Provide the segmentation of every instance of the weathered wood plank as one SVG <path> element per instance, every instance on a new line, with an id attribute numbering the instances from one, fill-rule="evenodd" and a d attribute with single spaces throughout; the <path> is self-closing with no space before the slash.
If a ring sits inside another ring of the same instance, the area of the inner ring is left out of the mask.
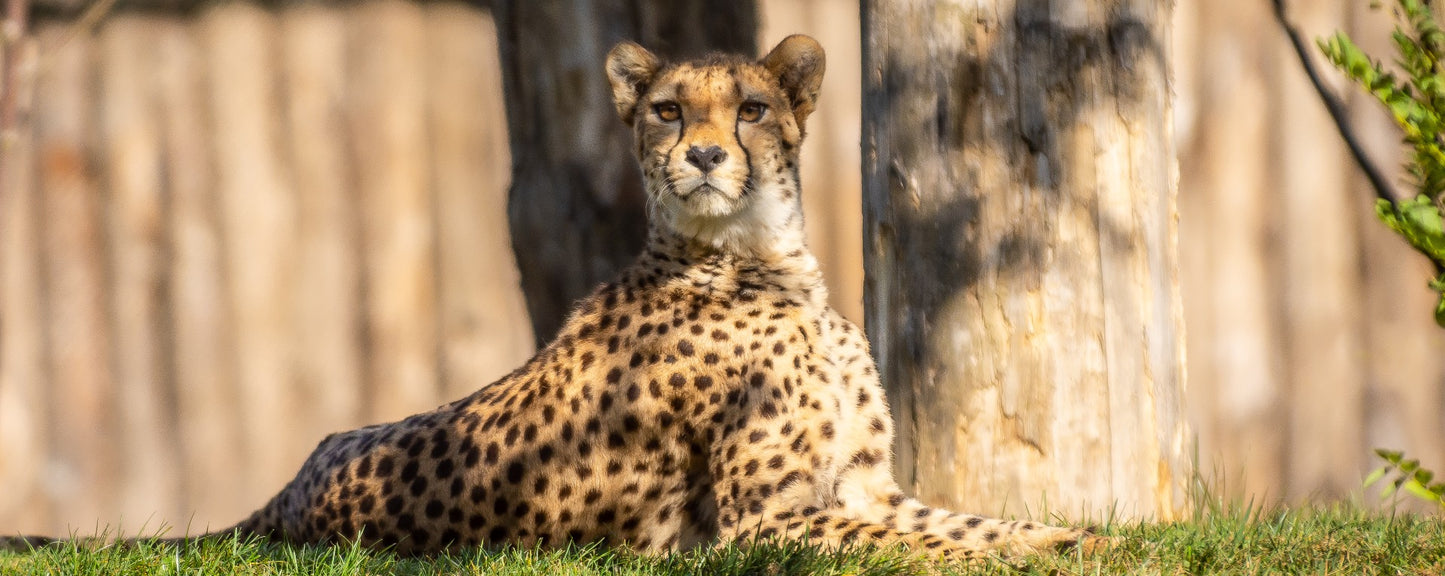
<path id="1" fill-rule="evenodd" d="M 100 114 L 99 133 L 108 227 L 107 243 L 115 366 L 124 457 L 117 477 L 109 481 L 129 530 L 147 518 L 178 519 L 182 501 L 177 439 L 174 434 L 173 387 L 168 358 L 170 344 L 162 315 L 166 297 L 167 254 L 162 162 L 163 144 L 155 82 L 155 41 L 160 17 L 123 14 L 108 20 L 98 33 Z"/>
<path id="2" fill-rule="evenodd" d="M 185 499 L 181 516 L 170 520 L 179 529 L 219 529 L 248 512 L 254 503 L 236 504 L 246 473 L 236 455 L 243 453 L 239 392 L 236 388 L 237 359 L 233 350 L 234 333 L 225 281 L 225 258 L 209 111 L 204 56 L 193 22 L 180 19 L 161 20 L 154 36 L 157 96 L 164 142 L 164 165 L 167 202 L 165 215 L 170 253 L 168 313 L 176 407 Z"/>
<path id="3" fill-rule="evenodd" d="M 862 321 L 863 279 L 862 252 L 861 173 L 852 167 L 859 166 L 859 142 L 860 76 L 857 72 L 860 55 L 857 3 L 850 0 L 766 0 L 758 3 L 762 26 L 758 35 L 760 53 L 770 49 L 786 36 L 795 33 L 808 34 L 820 42 L 826 51 L 829 69 L 824 78 L 818 109 L 809 117 L 807 136 L 800 161 L 806 233 L 809 246 L 817 257 L 829 289 L 829 303 L 844 316 L 855 321 Z"/>
<path id="4" fill-rule="evenodd" d="M 1208 99 L 1207 92 L 1214 83 L 1207 75 L 1206 58 L 1214 52 L 1207 49 L 1203 37 L 1210 32 L 1202 24 L 1203 12 L 1208 9 L 1201 0 L 1180 0 L 1175 6 L 1176 20 L 1174 60 L 1176 101 L 1175 127 L 1181 177 L 1179 188 L 1179 233 L 1181 292 L 1185 315 L 1188 380 L 1185 404 L 1198 460 L 1195 464 L 1201 477 L 1212 482 L 1210 466 L 1215 463 L 1217 428 L 1215 414 L 1218 405 L 1215 384 L 1217 379 L 1213 357 L 1214 326 L 1212 310 L 1207 304 L 1212 297 L 1213 228 L 1217 225 L 1214 221 L 1213 201 L 1197 183 L 1202 176 L 1198 160 L 1202 152 L 1202 134 L 1212 128 L 1201 107 Z"/>
<path id="5" fill-rule="evenodd" d="M 506 219 L 506 194 L 511 162 L 506 135 L 505 108 L 500 86 L 496 28 L 490 15 L 462 2 L 440 2 L 426 5 L 427 112 L 431 154 L 430 177 L 436 196 L 442 367 L 446 399 L 462 397 L 523 364 L 533 352 L 530 321 L 527 316 Z"/>
<path id="6" fill-rule="evenodd" d="M 277 26 L 272 14 L 251 3 L 220 3 L 199 15 L 198 27 L 208 70 L 208 99 L 211 112 L 210 130 L 215 154 L 216 190 L 221 216 L 226 277 L 237 364 L 238 411 L 242 419 L 244 449 L 238 456 L 243 483 L 238 499 L 261 503 L 285 485 L 311 448 L 297 441 L 302 417 L 294 390 L 289 279 L 294 270 L 296 198 L 277 120 L 281 115 L 276 69 Z"/>
<path id="7" fill-rule="evenodd" d="M 0 226 L 0 487 L 0 523 L 13 532 L 51 530 L 48 493 L 42 472 L 52 448 L 47 443 L 48 420 L 45 402 L 49 393 L 45 363 L 44 293 L 42 283 L 39 191 L 36 185 L 36 143 L 30 118 L 34 102 L 36 52 L 33 38 L 0 48 L 0 52 L 13 50 L 4 61 L 15 62 L 14 83 L 7 87 L 14 90 L 16 122 L 0 143 Z"/>
<path id="8" fill-rule="evenodd" d="M 369 421 L 390 420 L 433 408 L 439 403 L 441 388 L 438 375 L 434 197 L 428 181 L 428 156 L 424 66 L 426 32 L 422 6 L 402 0 L 367 0 L 351 12 L 349 46 L 350 128 L 355 147 L 361 212 L 368 348 Z"/>
<path id="9" fill-rule="evenodd" d="M 348 143 L 349 136 L 345 109 L 347 89 L 347 9 L 334 6 L 302 4 L 280 10 L 279 46 L 284 87 L 282 109 L 296 195 L 295 269 L 289 281 L 293 296 L 289 311 L 290 328 L 297 345 L 294 361 L 296 394 L 309 409 L 296 443 L 310 447 L 330 433 L 359 425 L 363 416 L 364 372 L 359 227 L 358 196 Z"/>
<path id="10" fill-rule="evenodd" d="M 50 386 L 47 411 L 54 416 L 47 432 L 52 450 L 45 483 L 57 518 L 52 526 L 65 534 L 67 526 L 83 531 L 115 521 L 120 504 L 98 487 L 110 485 L 118 476 L 125 453 L 120 439 L 118 392 L 115 388 L 105 266 L 105 225 L 98 166 L 92 165 L 96 103 L 94 45 L 89 38 L 79 37 L 62 44 L 63 30 L 57 26 L 41 29 L 38 39 L 39 52 L 49 57 L 49 69 L 37 78 L 35 125 L 42 209 L 46 342 Z"/>
<path id="11" fill-rule="evenodd" d="M 189 16 L 204 10 L 215 2 L 201 0 L 116 0 L 110 10 L 111 12 L 134 11 L 157 13 L 165 13 L 181 16 Z M 32 0 L 31 13 L 50 19 L 72 20 L 77 18 L 96 4 L 93 0 Z M 257 0 L 255 3 L 271 9 L 287 5 L 273 0 Z M 472 0 L 466 3 L 480 9 L 486 9 L 492 4 L 492 0 Z M 330 2 L 333 6 L 340 7 L 346 6 L 350 2 Z"/>
<path id="12" fill-rule="evenodd" d="M 1191 377 L 1191 400 L 1198 406 L 1209 405 L 1208 413 L 1193 412 L 1208 421 L 1213 432 L 1200 440 L 1200 473 L 1225 495 L 1281 498 L 1286 412 L 1280 327 L 1275 314 L 1276 264 L 1270 253 L 1275 227 L 1271 213 L 1275 192 L 1270 151 L 1273 125 L 1269 122 L 1272 82 L 1278 71 L 1271 46 L 1258 40 L 1274 32 L 1266 4 L 1236 1 L 1229 9 L 1199 8 L 1201 35 L 1231 49 L 1199 51 L 1200 91 L 1198 95 L 1200 126 L 1194 136 L 1193 153 L 1181 158 L 1182 194 L 1193 210 L 1183 210 L 1184 245 L 1205 244 L 1207 262 L 1197 263 L 1200 274 L 1187 280 L 1191 305 L 1201 309 L 1190 329 L 1199 331 L 1190 350 L 1190 367 L 1206 367 L 1198 379 Z"/>
<path id="13" fill-rule="evenodd" d="M 1286 493 L 1292 500 L 1344 498 L 1354 491 L 1367 470 L 1369 451 L 1364 444 L 1364 373 L 1362 362 L 1360 287 L 1356 212 L 1370 208 L 1351 184 L 1351 161 L 1326 111 L 1291 51 L 1276 50 L 1282 72 L 1276 79 L 1275 132 L 1294 142 L 1309 142 L 1309 146 L 1280 145 L 1273 167 L 1282 196 L 1271 217 L 1280 222 L 1281 307 L 1286 329 L 1283 333 L 1289 390 L 1285 399 L 1290 415 L 1286 448 Z M 1325 34 L 1345 26 L 1346 1 L 1324 0 L 1290 5 L 1291 18 L 1303 29 Z M 1339 94 L 1345 83 L 1337 80 L 1334 90 Z"/>
<path id="14" fill-rule="evenodd" d="M 1104 69 L 1102 94 L 1115 102 L 1094 109 L 1096 180 L 1100 190 L 1099 222 L 1109 377 L 1109 416 L 1111 477 L 1114 505 L 1133 514 L 1152 516 L 1157 509 L 1165 517 L 1185 509 L 1185 487 L 1192 473 L 1190 438 L 1184 410 L 1185 373 L 1183 312 L 1179 289 L 1177 180 L 1178 176 L 1174 137 L 1170 52 L 1172 48 L 1172 3 L 1153 0 L 1123 0 L 1089 9 L 1089 27 L 1107 31 L 1110 56 L 1120 63 Z M 1084 96 L 1083 103 L 1099 97 Z"/>

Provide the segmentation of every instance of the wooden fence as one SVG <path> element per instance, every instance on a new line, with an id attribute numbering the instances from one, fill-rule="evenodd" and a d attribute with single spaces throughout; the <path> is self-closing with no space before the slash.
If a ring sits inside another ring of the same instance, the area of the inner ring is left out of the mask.
<path id="1" fill-rule="evenodd" d="M 531 336 L 517 284 L 503 209 L 509 169 L 493 27 L 486 11 L 453 1 L 366 0 L 355 3 L 303 3 L 272 8 L 231 1 L 184 13 L 113 12 L 92 32 L 74 33 L 75 21 L 38 19 L 36 57 L 22 83 L 30 127 L 6 156 L 0 211 L 0 532 L 86 533 L 105 525 L 130 531 L 163 523 L 192 532 L 233 523 L 279 488 L 325 433 L 428 409 L 492 380 L 529 356 Z M 1376 445 L 1405 448 L 1442 468 L 1445 458 L 1445 333 L 1430 322 L 1425 265 L 1369 218 L 1369 196 L 1259 0 L 1179 0 L 1176 21 L 1182 272 L 1188 328 L 1190 409 L 1205 478 L 1238 496 L 1338 498 L 1355 490 Z M 763 1 L 764 47 L 793 31 L 814 34 L 828 48 L 830 68 L 804 157 L 809 234 L 829 277 L 835 303 L 854 320 L 862 317 L 858 123 L 858 9 L 848 0 Z M 1314 35 L 1347 26 L 1379 50 L 1386 19 L 1341 0 L 1298 4 L 1303 26 Z M 1355 99 L 1354 111 L 1383 165 L 1396 165 L 1395 137 L 1371 102 Z"/>
<path id="2" fill-rule="evenodd" d="M 1252 0 L 1186 0 L 1177 4 L 1177 137 L 1180 144 L 1181 275 L 1186 313 L 1190 416 L 1199 440 L 1200 474 L 1226 494 L 1263 500 L 1339 499 L 1359 493 L 1360 481 L 1376 462 L 1371 447 L 1401 447 L 1437 468 L 1445 465 L 1445 333 L 1431 321 L 1432 296 L 1425 286 L 1431 267 L 1376 221 L 1368 182 L 1358 172 L 1272 16 L 1269 3 Z M 1362 2 L 1328 0 L 1291 3 L 1291 16 L 1311 38 L 1347 29 L 1369 51 L 1389 62 L 1391 19 Z M 1398 131 L 1378 104 L 1328 69 L 1335 92 L 1349 97 L 1352 118 L 1381 167 L 1402 176 Z"/>
<path id="3" fill-rule="evenodd" d="M 381 0 L 336 6 L 310 3 L 269 10 L 244 2 L 218 4 L 191 15 L 121 12 L 108 16 L 93 34 L 73 34 L 71 22 L 38 22 L 32 129 L 10 164 L 29 174 L 5 190 L 3 337 L 0 406 L 0 525 L 9 530 L 88 531 L 98 522 L 131 530 L 164 522 L 191 531 L 233 522 L 277 491 L 326 433 L 422 411 L 483 385 L 526 359 L 531 350 L 530 331 L 519 294 L 503 207 L 510 165 L 497 71 L 495 33 L 488 14 L 464 3 Z"/>

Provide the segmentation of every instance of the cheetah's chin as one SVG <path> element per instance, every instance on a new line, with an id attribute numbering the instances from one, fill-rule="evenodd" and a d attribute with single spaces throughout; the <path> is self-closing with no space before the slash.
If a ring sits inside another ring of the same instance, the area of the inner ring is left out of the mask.
<path id="1" fill-rule="evenodd" d="M 738 195 L 712 184 L 702 184 L 685 193 L 675 194 L 673 202 L 669 202 L 670 212 L 683 219 L 698 219 L 727 220 L 735 217 L 746 209 Z"/>
<path id="2" fill-rule="evenodd" d="M 721 188 L 709 182 L 705 182 L 685 193 L 679 193 L 679 196 L 686 198 L 691 196 L 717 194 L 727 195 Z"/>

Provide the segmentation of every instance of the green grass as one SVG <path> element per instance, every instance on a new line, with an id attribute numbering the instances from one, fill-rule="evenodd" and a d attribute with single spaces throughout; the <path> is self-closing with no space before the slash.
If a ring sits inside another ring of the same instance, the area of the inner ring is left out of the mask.
<path id="1" fill-rule="evenodd" d="M 0 574 L 109 575 L 155 574 L 314 575 L 373 574 L 432 575 L 632 574 L 649 575 L 682 574 L 753 575 L 814 574 L 1169 574 L 1445 574 L 1445 518 L 1402 514 L 1394 516 L 1345 508 L 1264 512 L 1257 509 L 1241 509 L 1205 514 L 1189 522 L 1120 524 L 1105 527 L 1102 532 L 1122 539 L 1112 550 L 1087 556 L 1064 554 L 971 565 L 948 565 L 908 556 L 900 551 L 860 549 L 832 553 L 793 543 L 725 548 L 661 556 L 644 556 L 597 547 L 541 552 L 527 549 L 477 550 L 432 558 L 407 558 L 352 546 L 293 547 L 226 538 L 182 546 L 143 542 L 122 548 L 59 544 L 26 554 L 0 553 Z"/>

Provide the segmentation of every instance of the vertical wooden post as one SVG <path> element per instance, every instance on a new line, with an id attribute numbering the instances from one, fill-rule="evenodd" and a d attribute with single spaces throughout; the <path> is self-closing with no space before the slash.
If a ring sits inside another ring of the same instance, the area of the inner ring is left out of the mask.
<path id="1" fill-rule="evenodd" d="M 175 431 L 180 446 L 184 502 L 181 518 L 172 519 L 177 531 L 221 528 L 252 509 L 255 503 L 240 501 L 245 474 L 242 445 L 240 393 L 236 388 L 237 359 L 233 353 L 234 336 L 226 284 L 221 222 L 206 83 L 208 77 L 195 27 L 190 20 L 166 19 L 154 36 L 159 119 L 164 141 L 165 183 L 168 203 L 165 218 L 170 249 L 169 294 L 169 331 L 178 425 Z M 194 521 L 181 524 L 193 514 Z"/>
<path id="2" fill-rule="evenodd" d="M 759 34 L 759 52 L 768 51 L 787 35 L 798 33 L 808 34 L 820 42 L 827 52 L 828 70 L 824 77 L 818 109 L 809 118 L 807 136 L 800 161 L 805 227 L 809 248 L 817 257 L 828 287 L 830 305 L 848 318 L 861 323 L 863 291 L 861 189 L 861 172 L 843 167 L 859 166 L 860 54 L 857 3 L 852 0 L 773 0 L 759 2 L 762 28 Z"/>
<path id="3" fill-rule="evenodd" d="M 28 50 L 28 32 L 30 0 L 6 0 L 3 17 L 0 21 L 0 147 L 0 152 L 17 145 L 25 120 L 22 116 L 24 112 L 21 100 L 24 96 L 21 92 L 26 84 L 22 76 L 30 71 L 22 70 L 22 66 L 33 66 L 33 62 L 27 60 Z"/>
<path id="4" fill-rule="evenodd" d="M 899 481 L 926 499 L 981 512 L 1040 510 L 1040 502 L 1067 514 L 1171 517 L 1183 508 L 1187 439 L 1183 410 L 1183 338 L 1177 280 L 1175 182 L 1169 83 L 1169 1 L 1123 0 L 1083 3 L 1000 0 L 988 6 L 959 2 L 865 2 L 863 8 L 866 324 L 898 422 Z"/>
<path id="5" fill-rule="evenodd" d="M 1228 3 L 1228 9 L 1212 4 L 1198 7 L 1200 36 L 1229 49 L 1198 51 L 1200 124 L 1194 135 L 1192 153 L 1182 158 L 1181 171 L 1188 186 L 1181 188 L 1182 247 L 1195 256 L 1193 268 L 1186 271 L 1185 300 L 1196 313 L 1190 317 L 1190 410 L 1204 425 L 1200 438 L 1201 476 L 1231 497 L 1282 497 L 1285 430 L 1279 423 L 1287 418 L 1283 355 L 1275 301 L 1278 268 L 1270 249 L 1276 223 L 1272 217 L 1277 187 L 1271 156 L 1270 96 L 1277 71 L 1269 38 L 1273 31 L 1267 4 L 1243 0 Z"/>
<path id="6" fill-rule="evenodd" d="M 0 516 L 13 531 L 49 529 L 49 500 L 41 474 L 51 451 L 46 438 L 49 427 L 45 405 L 48 392 L 45 357 L 44 291 L 42 285 L 39 196 L 36 184 L 36 151 L 31 113 L 34 101 L 36 54 L 34 40 L 23 35 L 5 42 L 3 59 L 8 70 L 3 86 L 13 116 L 0 130 L 0 231 L 0 485 L 7 487 L 0 495 Z"/>
<path id="7" fill-rule="evenodd" d="M 367 0 L 353 12 L 349 75 L 352 103 L 349 127 L 355 143 L 363 238 L 369 371 L 369 420 L 391 420 L 433 408 L 440 402 L 437 340 L 434 199 L 427 178 L 428 147 L 426 140 L 424 53 L 425 32 L 422 6 L 403 0 Z"/>
<path id="8" fill-rule="evenodd" d="M 442 367 L 446 399 L 460 398 L 525 363 L 535 347 L 509 239 L 505 207 L 511 160 L 507 145 L 505 108 L 500 84 L 496 83 L 499 70 L 496 29 L 491 15 L 465 3 L 445 1 L 425 5 L 428 40 L 424 60 L 427 68 L 427 116 L 431 151 L 430 182 L 436 194 L 435 214 L 438 238 L 439 305 Z"/>
<path id="9" fill-rule="evenodd" d="M 50 68 L 37 78 L 37 93 L 46 95 L 36 100 L 35 130 L 43 211 L 42 220 L 47 361 L 51 378 L 48 411 L 53 415 L 48 432 L 53 450 L 48 488 L 58 519 L 99 518 L 102 526 L 114 520 L 118 503 L 93 487 L 109 485 L 117 478 L 123 452 L 119 437 L 118 395 L 114 385 L 105 267 L 104 226 L 96 169 L 91 163 L 96 89 L 92 83 L 95 73 L 91 39 L 79 36 L 61 44 L 63 28 L 46 29 L 38 40 L 39 51 L 49 56 Z M 88 531 L 92 524 L 73 527 Z"/>
<path id="10" fill-rule="evenodd" d="M 127 529 L 136 530 L 149 517 L 173 518 L 178 515 L 179 474 L 172 397 L 167 330 L 163 327 L 162 308 L 165 304 L 167 253 L 162 171 L 163 143 L 153 80 L 157 16 L 124 15 L 109 20 L 99 33 L 100 148 L 104 155 L 105 194 L 110 283 L 114 354 L 123 452 L 120 475 L 111 479 Z"/>
<path id="11" fill-rule="evenodd" d="M 278 16 L 281 77 L 284 83 L 279 110 L 287 128 L 285 137 L 296 194 L 295 269 L 287 287 L 292 296 L 287 325 L 297 344 L 294 365 L 297 397 L 310 409 L 297 443 L 309 447 L 330 433 L 352 427 L 363 420 L 365 391 L 364 318 L 361 284 L 360 199 L 348 139 L 352 137 L 347 121 L 348 65 L 348 9 L 323 3 L 304 3 L 282 8 Z"/>
<path id="12" fill-rule="evenodd" d="M 199 27 L 207 59 L 212 139 L 216 156 L 216 193 L 219 198 L 231 314 L 234 323 L 239 405 L 245 440 L 238 473 L 245 481 L 239 497 L 251 502 L 263 501 L 285 485 L 312 447 L 296 441 L 300 418 L 294 402 L 288 279 L 294 270 L 296 202 L 276 121 L 280 115 L 275 70 L 276 24 L 271 14 L 255 4 L 237 2 L 214 5 L 200 14 Z"/>
<path id="13" fill-rule="evenodd" d="M 616 117 L 603 67 L 605 55 L 620 40 L 634 40 L 670 59 L 700 55 L 710 50 L 752 53 L 755 48 L 756 10 L 753 0 L 718 3 L 698 0 L 564 0 L 560 2 L 501 0 L 495 4 L 500 41 L 513 169 L 508 211 L 514 248 L 537 343 L 547 343 L 556 332 L 572 304 L 631 261 L 642 247 L 645 232 L 644 197 L 629 130 Z M 567 31 L 559 35 L 538 31 Z"/>
<path id="14" fill-rule="evenodd" d="M 1281 205 L 1269 214 L 1281 223 L 1282 294 L 1280 302 L 1287 328 L 1284 337 L 1290 415 L 1286 448 L 1287 494 L 1292 500 L 1343 498 L 1357 489 L 1359 479 L 1368 472 L 1369 449 L 1364 444 L 1364 375 L 1361 339 L 1359 252 L 1356 212 L 1371 210 L 1363 190 L 1355 189 L 1349 176 L 1354 167 L 1323 105 L 1290 50 L 1277 50 L 1279 74 L 1275 120 L 1279 161 L 1270 166 L 1278 174 Z M 1340 30 L 1345 24 L 1345 1 L 1291 2 L 1290 16 L 1305 30 Z"/>

